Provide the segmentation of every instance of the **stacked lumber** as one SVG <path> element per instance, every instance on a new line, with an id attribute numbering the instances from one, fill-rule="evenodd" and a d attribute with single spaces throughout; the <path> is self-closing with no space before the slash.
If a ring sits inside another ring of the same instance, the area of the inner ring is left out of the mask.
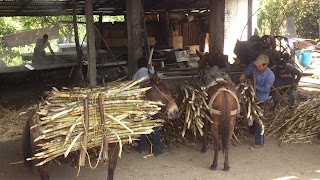
<path id="1" fill-rule="evenodd" d="M 64 88 L 60 91 L 55 88 L 49 94 L 47 99 L 39 104 L 39 109 L 38 113 L 40 122 L 31 127 L 31 130 L 38 130 L 41 134 L 34 139 L 39 148 L 34 156 L 26 160 L 45 159 L 36 165 L 39 166 L 59 156 L 63 155 L 67 157 L 69 153 L 85 147 L 84 142 L 88 145 L 85 151 L 89 149 L 102 146 L 103 139 L 106 137 L 109 143 L 119 143 L 120 147 L 119 156 L 121 155 L 122 145 L 125 142 L 131 142 L 136 139 L 142 134 L 148 134 L 153 132 L 153 128 L 162 125 L 163 120 L 159 119 L 155 120 L 151 120 L 151 116 L 158 113 L 162 104 L 161 102 L 148 101 L 144 100 L 145 92 L 151 87 L 140 88 L 138 84 L 142 79 L 138 81 L 114 82 L 109 84 L 105 87 L 98 87 L 91 89 L 84 89 L 76 88 L 70 89 Z M 85 120 L 87 116 L 89 126 L 85 125 Z"/>

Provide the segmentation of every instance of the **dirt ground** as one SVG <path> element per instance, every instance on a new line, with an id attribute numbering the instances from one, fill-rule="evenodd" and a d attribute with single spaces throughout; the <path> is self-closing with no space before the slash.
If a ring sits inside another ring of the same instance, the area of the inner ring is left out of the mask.
<path id="1" fill-rule="evenodd" d="M 263 149 L 255 150 L 250 150 L 249 147 L 254 139 L 241 139 L 242 144 L 238 146 L 231 146 L 229 159 L 231 168 L 229 172 L 222 171 L 223 165 L 223 155 L 220 151 L 219 158 L 218 169 L 214 171 L 208 170 L 213 160 L 213 151 L 211 146 L 207 153 L 200 153 L 200 147 L 195 145 L 177 145 L 173 148 L 168 156 L 160 157 L 152 157 L 145 159 L 137 152 L 123 152 L 122 156 L 119 160 L 115 174 L 115 179 L 119 180 L 123 179 L 142 180 L 169 180 L 184 179 L 188 180 L 227 179 L 241 179 L 245 180 L 252 179 L 256 180 L 291 179 L 314 179 L 312 180 L 320 179 L 320 144 L 316 143 L 312 144 L 289 144 L 279 148 L 277 140 L 271 139 L 266 139 L 266 145 Z M 21 161 L 22 157 L 20 148 L 21 146 L 21 141 L 9 141 L 0 144 L 0 176 L 2 180 L 22 179 L 26 180 L 39 179 L 37 170 L 29 171 L 23 167 L 23 164 L 8 165 L 11 163 Z M 87 165 L 81 169 L 79 177 L 76 177 L 77 169 L 66 165 L 60 165 L 54 162 L 50 169 L 50 180 L 89 179 L 106 179 L 107 173 L 107 165 L 100 164 L 95 170 L 91 169 Z"/>
<path id="2" fill-rule="evenodd" d="M 223 167 L 223 155 L 220 151 L 219 158 L 218 169 L 214 171 L 208 170 L 213 160 L 213 148 L 211 143 L 208 153 L 200 153 L 200 144 L 175 145 L 169 150 L 170 154 L 164 157 L 150 157 L 145 159 L 136 151 L 124 151 L 121 158 L 119 159 L 115 175 L 115 179 L 120 180 L 124 179 L 141 180 L 169 180 L 184 179 L 188 180 L 225 179 L 243 179 L 264 180 L 307 179 L 320 180 L 320 140 L 316 141 L 312 144 L 286 144 L 280 147 L 277 138 L 273 137 L 266 140 L 265 148 L 257 150 L 250 150 L 249 148 L 253 142 L 253 137 L 248 139 L 240 138 L 241 145 L 235 146 L 231 146 L 229 157 L 229 162 L 231 168 L 229 172 L 222 171 Z M 0 116 L 0 123 L 5 126 L 17 127 L 22 129 L 23 123 L 19 114 L 31 105 L 39 101 L 44 94 L 44 90 L 50 90 L 52 86 L 61 86 L 61 83 L 42 82 L 28 82 L 28 84 L 20 84 L 13 87 L 0 87 L 0 106 L 9 109 L 15 110 L 13 117 L 18 122 L 15 124 L 10 124 L 6 125 L 6 120 Z M 40 179 L 35 167 L 32 172 L 23 167 L 21 163 L 10 165 L 14 163 L 22 161 L 21 142 L 20 133 L 16 133 L 12 135 L 11 140 L 0 138 L 0 180 L 22 179 L 27 180 Z M 106 179 L 107 175 L 107 165 L 100 164 L 97 168 L 93 170 L 87 165 L 81 169 L 79 177 L 76 177 L 77 173 L 77 168 L 54 162 L 49 172 L 51 180 L 88 179 Z M 318 84 L 314 89 L 319 89 Z"/>

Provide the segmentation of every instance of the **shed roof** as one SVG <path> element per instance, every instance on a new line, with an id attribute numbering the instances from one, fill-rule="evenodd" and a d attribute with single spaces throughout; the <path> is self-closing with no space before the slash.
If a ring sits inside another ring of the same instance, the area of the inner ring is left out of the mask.
<path id="1" fill-rule="evenodd" d="M 72 0 L 10 0 L 6 1 L 0 1 L 0 16 L 51 16 L 68 15 L 72 15 Z M 144 7 L 146 12 L 154 12 L 167 10 L 174 11 L 181 11 L 186 12 L 198 9 L 207 9 L 209 3 L 208 0 L 144 0 Z M 124 14 L 125 8 L 125 0 L 93 0 L 93 6 L 94 14 L 111 15 L 115 15 Z M 85 0 L 77 0 L 77 14 L 85 14 Z"/>

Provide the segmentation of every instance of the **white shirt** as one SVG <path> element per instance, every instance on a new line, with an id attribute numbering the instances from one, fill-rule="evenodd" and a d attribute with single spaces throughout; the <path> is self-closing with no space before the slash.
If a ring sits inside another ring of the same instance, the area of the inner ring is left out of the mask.
<path id="1" fill-rule="evenodd" d="M 144 77 L 148 77 L 143 81 L 141 83 L 149 80 L 150 78 L 148 72 L 149 70 L 151 74 L 154 74 L 155 72 L 154 70 L 150 70 L 145 67 L 143 67 L 139 69 L 132 77 L 133 80 L 137 80 L 142 78 Z"/>
<path id="2" fill-rule="evenodd" d="M 43 38 L 40 38 L 36 40 L 36 47 L 34 48 L 38 49 L 39 52 L 44 52 L 44 50 L 46 47 L 50 47 L 49 48 L 51 51 L 51 47 L 49 41 L 45 41 L 47 42 L 43 43 Z"/>

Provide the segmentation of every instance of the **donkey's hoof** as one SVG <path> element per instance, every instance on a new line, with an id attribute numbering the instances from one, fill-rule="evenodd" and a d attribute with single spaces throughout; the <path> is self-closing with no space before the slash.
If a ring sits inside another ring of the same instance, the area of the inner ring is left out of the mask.
<path id="1" fill-rule="evenodd" d="M 202 153 L 206 153 L 207 151 L 207 149 L 206 148 L 202 148 L 201 151 Z"/>
<path id="2" fill-rule="evenodd" d="M 223 170 L 224 171 L 229 171 L 230 169 L 230 167 L 229 166 L 225 166 Z"/>
<path id="3" fill-rule="evenodd" d="M 216 170 L 217 166 L 218 165 L 213 165 L 213 163 L 210 167 L 210 170 Z"/>

